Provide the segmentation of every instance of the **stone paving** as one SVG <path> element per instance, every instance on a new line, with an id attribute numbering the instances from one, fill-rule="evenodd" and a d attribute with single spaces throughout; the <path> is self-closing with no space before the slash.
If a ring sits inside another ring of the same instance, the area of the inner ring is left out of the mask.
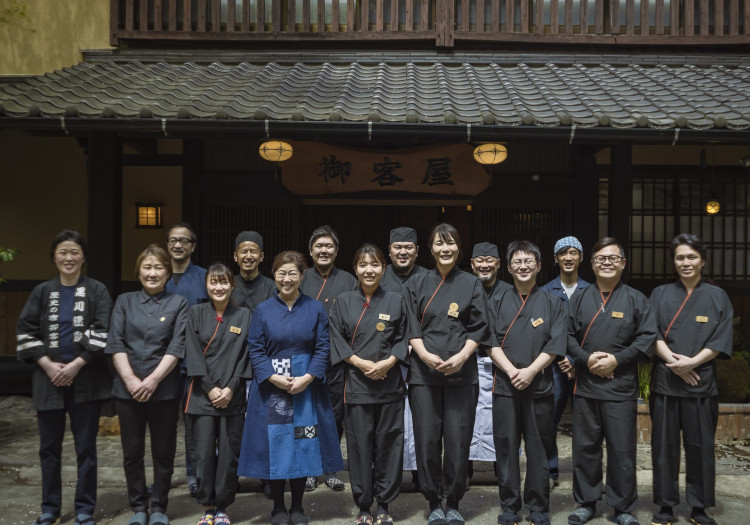
<path id="1" fill-rule="evenodd" d="M 25 397 L 0 397 L 0 525 L 31 524 L 39 513 L 41 472 L 38 463 L 38 434 L 30 399 Z M 717 446 L 717 506 L 712 513 L 720 525 L 750 523 L 750 446 Z M 99 490 L 96 518 L 99 524 L 125 525 L 131 515 L 127 503 L 119 435 L 103 436 L 98 438 L 99 462 Z M 462 502 L 462 512 L 468 524 L 495 524 L 498 512 L 497 489 L 490 463 L 476 462 L 472 486 Z M 354 524 L 356 512 L 348 485 L 348 473 L 340 473 L 348 488 L 343 492 L 334 492 L 322 485 L 315 492 L 305 494 L 304 505 L 311 522 L 337 525 Z M 565 524 L 567 515 L 575 506 L 572 496 L 571 448 L 570 425 L 566 416 L 558 440 L 560 452 L 561 484 L 552 491 L 552 524 Z M 174 525 L 195 525 L 200 517 L 201 507 L 189 496 L 184 473 L 184 442 L 179 438 L 173 489 L 170 494 L 169 515 Z M 242 491 L 228 511 L 234 523 L 269 523 L 271 504 L 261 493 L 259 481 L 242 478 Z M 426 523 L 426 505 L 423 497 L 415 492 L 409 476 L 405 474 L 401 493 L 390 509 L 397 523 Z M 638 445 L 638 464 L 639 503 L 636 515 L 644 525 L 649 523 L 654 508 L 651 502 L 651 459 L 649 445 Z M 64 524 L 73 525 L 73 494 L 76 476 L 75 457 L 71 435 L 68 431 L 64 444 L 63 471 Z M 606 523 L 613 516 L 610 509 L 600 502 L 597 517 L 589 523 L 593 525 Z M 675 523 L 688 523 L 689 508 L 683 503 L 675 509 L 680 518 Z M 684 487 L 684 473 L 680 482 Z"/>

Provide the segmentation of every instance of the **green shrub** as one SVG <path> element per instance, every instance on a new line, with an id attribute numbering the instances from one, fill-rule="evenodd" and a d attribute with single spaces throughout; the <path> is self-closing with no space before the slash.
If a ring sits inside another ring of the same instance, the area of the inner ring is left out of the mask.
<path id="1" fill-rule="evenodd" d="M 730 359 L 726 360 L 722 359 L 717 359 L 716 365 L 719 394 L 719 401 L 727 403 L 742 403 L 750 398 L 750 365 L 746 359 L 739 355 L 735 355 Z"/>

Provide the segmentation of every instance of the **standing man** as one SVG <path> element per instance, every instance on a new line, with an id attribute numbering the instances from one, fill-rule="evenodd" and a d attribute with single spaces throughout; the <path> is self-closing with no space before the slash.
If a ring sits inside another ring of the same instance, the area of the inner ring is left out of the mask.
<path id="1" fill-rule="evenodd" d="M 334 266 L 339 247 L 339 238 L 331 226 L 325 225 L 317 228 L 311 235 L 309 241 L 309 248 L 314 267 L 305 270 L 300 287 L 302 293 L 322 302 L 329 316 L 332 305 L 337 297 L 343 292 L 356 290 L 358 282 L 352 274 L 340 270 Z M 344 404 L 343 400 L 345 369 L 343 362 L 336 365 L 329 365 L 326 371 L 326 377 L 340 442 L 343 430 Z M 324 473 L 326 485 L 333 490 L 342 491 L 345 487 L 343 481 L 336 477 L 336 473 Z M 306 491 L 314 490 L 319 482 L 315 477 L 308 477 L 306 483 Z"/>
<path id="2" fill-rule="evenodd" d="M 385 291 L 390 291 L 404 295 L 403 285 L 413 276 L 428 271 L 423 267 L 415 264 L 419 249 L 417 234 L 413 228 L 407 227 L 400 227 L 390 230 L 388 253 L 392 264 L 387 266 L 383 277 L 379 286 Z"/>
<path id="3" fill-rule="evenodd" d="M 540 288 L 555 296 L 559 297 L 566 305 L 576 291 L 584 289 L 591 284 L 579 277 L 578 269 L 583 257 L 581 242 L 575 237 L 569 236 L 557 241 L 554 247 L 555 263 L 560 269 L 560 275 Z M 558 486 L 559 470 L 559 464 L 558 451 L 556 439 L 558 426 L 567 404 L 568 398 L 572 398 L 575 382 L 575 374 L 574 361 L 570 355 L 556 362 L 551 368 L 554 384 L 554 416 L 555 440 L 552 444 L 552 448 L 548 450 L 548 457 L 550 476 L 553 486 Z"/>
<path id="4" fill-rule="evenodd" d="M 652 518 L 652 524 L 668 525 L 674 522 L 673 507 L 679 503 L 680 433 L 685 451 L 686 501 L 692 507 L 690 521 L 697 525 L 716 525 L 716 521 L 706 513 L 706 508 L 715 506 L 715 434 L 718 416 L 718 393 L 715 363 L 717 357 L 731 357 L 733 338 L 732 324 L 733 306 L 723 290 L 704 281 L 702 275 L 706 254 L 705 243 L 695 234 L 680 234 L 674 238 L 670 246 L 671 256 L 679 278 L 676 282 L 656 287 L 650 298 L 657 319 L 658 329 L 652 391 L 649 404 L 652 423 L 653 500 L 660 509 Z"/>
<path id="5" fill-rule="evenodd" d="M 637 503 L 635 461 L 636 463 L 638 376 L 637 362 L 639 358 L 650 358 L 656 336 L 656 322 L 652 307 L 642 293 L 620 282 L 626 263 L 624 250 L 615 238 L 605 237 L 592 247 L 592 265 L 597 283 L 572 296 L 568 310 L 568 352 L 575 360 L 577 381 L 573 423 L 573 493 L 579 507 L 568 516 L 568 524 L 575 525 L 586 523 L 595 515 L 596 503 L 602 492 L 602 441 L 606 439 L 607 453 L 606 499 L 616 512 L 613 521 L 619 525 L 639 525 L 632 513 Z"/>
<path id="6" fill-rule="evenodd" d="M 536 279 L 541 267 L 541 256 L 538 247 L 529 241 L 513 241 L 507 249 L 508 269 L 513 277 L 515 286 L 490 299 L 492 347 L 489 353 L 496 368 L 492 404 L 493 431 L 502 514 L 498 516 L 498 525 L 516 525 L 520 520 L 518 514 L 525 502 L 530 511 L 529 522 L 534 525 L 549 525 L 549 475 L 546 453 L 555 437 L 553 421 L 554 398 L 552 376 L 544 371 L 553 361 L 566 353 L 566 319 L 564 305 L 559 300 L 536 288 Z M 522 498 L 519 459 L 518 453 L 523 435 L 528 463 Z"/>
<path id="7" fill-rule="evenodd" d="M 490 461 L 495 462 L 495 451 L 492 424 L 492 393 L 494 378 L 492 360 L 486 354 L 487 348 L 479 348 L 477 352 L 479 383 L 479 396 L 469 458 L 469 467 L 468 474 L 470 479 L 473 474 L 473 461 Z M 479 279 L 482 284 L 489 305 L 492 298 L 501 295 L 504 291 L 514 289 L 511 285 L 497 278 L 500 262 L 499 252 L 496 245 L 488 242 L 481 242 L 474 245 L 471 260 L 472 271 Z"/>
<path id="8" fill-rule="evenodd" d="M 166 284 L 166 291 L 183 296 L 191 306 L 207 301 L 208 297 L 205 283 L 206 269 L 191 263 L 191 257 L 197 246 L 197 236 L 188 223 L 181 223 L 170 227 L 167 239 L 167 248 L 172 264 L 173 274 Z M 189 491 L 192 497 L 197 497 L 198 486 L 191 459 L 186 430 L 185 439 L 185 452 L 186 474 Z M 179 371 L 183 387 L 183 403 L 189 382 L 184 360 Z"/>
<path id="9" fill-rule="evenodd" d="M 255 231 L 243 231 L 236 236 L 233 258 L 239 267 L 239 274 L 234 278 L 235 287 L 232 291 L 231 296 L 232 303 L 237 306 L 248 308 L 252 314 L 256 306 L 273 295 L 276 288 L 274 281 L 259 272 L 259 264 L 264 260 L 263 237 Z"/>

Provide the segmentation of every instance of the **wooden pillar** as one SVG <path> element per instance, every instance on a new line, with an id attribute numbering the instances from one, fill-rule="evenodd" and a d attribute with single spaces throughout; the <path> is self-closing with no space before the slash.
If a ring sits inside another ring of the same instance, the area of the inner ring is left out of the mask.
<path id="1" fill-rule="evenodd" d="M 590 282 L 593 277 L 591 265 L 587 262 L 590 258 L 592 245 L 599 239 L 599 214 L 598 203 L 599 183 L 595 156 L 600 148 L 592 146 L 580 146 L 575 149 L 574 158 L 574 191 L 572 215 L 572 232 L 581 241 L 584 252 L 584 257 L 579 270 L 583 278 Z"/>
<path id="2" fill-rule="evenodd" d="M 617 144 L 612 147 L 609 187 L 609 234 L 617 239 L 624 248 L 627 256 L 630 239 L 633 185 L 632 180 L 632 144 Z"/>
<path id="3" fill-rule="evenodd" d="M 88 145 L 87 176 L 88 180 L 88 243 L 91 248 L 87 265 L 87 275 L 105 284 L 114 296 L 120 294 L 121 266 L 122 212 L 122 176 L 120 140 L 114 132 L 98 132 L 89 134 Z"/>

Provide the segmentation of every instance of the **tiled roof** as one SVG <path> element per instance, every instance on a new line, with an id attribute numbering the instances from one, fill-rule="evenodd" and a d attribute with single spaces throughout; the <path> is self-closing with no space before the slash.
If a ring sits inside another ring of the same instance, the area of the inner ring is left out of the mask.
<path id="1" fill-rule="evenodd" d="M 38 117 L 47 118 L 74 117 L 78 118 L 256 120 L 422 123 L 554 127 L 575 125 L 581 127 L 708 128 L 750 129 L 750 65 L 601 64 L 597 65 L 547 63 L 543 65 L 480 63 L 447 64 L 439 63 L 319 63 L 210 65 L 104 61 L 96 64 L 86 62 L 52 73 L 0 85 L 0 119 Z"/>

